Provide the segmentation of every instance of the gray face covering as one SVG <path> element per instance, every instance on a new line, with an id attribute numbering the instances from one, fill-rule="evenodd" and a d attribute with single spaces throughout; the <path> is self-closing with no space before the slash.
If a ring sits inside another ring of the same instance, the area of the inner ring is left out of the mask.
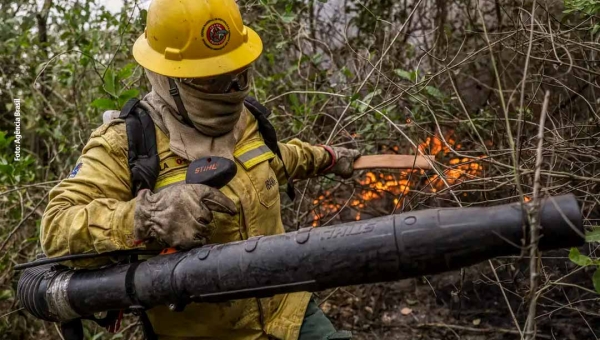
<path id="1" fill-rule="evenodd" d="M 170 147 L 173 152 L 187 159 L 192 160 L 202 157 L 217 156 L 233 159 L 233 151 L 237 139 L 245 127 L 246 119 L 239 119 L 245 113 L 244 100 L 250 90 L 221 94 L 210 94 L 199 91 L 194 85 L 176 81 L 177 86 L 184 106 L 194 127 L 184 124 L 173 98 L 169 92 L 169 82 L 167 77 L 146 70 L 146 74 L 152 86 L 152 91 L 144 99 L 143 105 L 147 104 L 152 118 L 162 131 L 170 137 Z"/>
<path id="2" fill-rule="evenodd" d="M 184 105 L 188 111 L 189 117 L 198 131 L 206 135 L 216 137 L 227 133 L 231 131 L 237 122 L 244 106 L 243 102 L 250 90 L 221 94 L 212 94 L 201 92 L 192 85 L 178 82 L 177 85 L 180 89 L 181 94 Z"/>

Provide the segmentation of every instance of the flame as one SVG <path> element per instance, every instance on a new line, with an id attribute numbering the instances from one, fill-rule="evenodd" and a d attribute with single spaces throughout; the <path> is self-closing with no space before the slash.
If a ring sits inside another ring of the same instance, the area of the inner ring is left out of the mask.
<path id="1" fill-rule="evenodd" d="M 446 183 L 450 186 L 456 186 L 467 180 L 477 178 L 482 176 L 484 168 L 477 158 L 467 158 L 453 157 L 444 162 L 447 168 L 442 171 L 442 179 L 437 173 L 424 179 L 425 171 L 417 169 L 410 169 L 387 173 L 367 172 L 358 180 L 360 188 L 350 200 L 340 198 L 333 196 L 327 191 L 312 202 L 315 208 L 312 212 L 312 226 L 317 227 L 323 218 L 327 217 L 331 218 L 345 209 L 353 211 L 355 220 L 360 220 L 366 208 L 384 204 L 386 208 L 393 203 L 394 210 L 402 207 L 405 197 L 418 186 L 423 191 L 434 193 L 447 189 Z M 417 149 L 424 154 L 435 155 L 437 160 L 442 160 L 452 153 L 452 149 L 457 150 L 462 149 L 462 144 L 457 144 L 453 130 L 449 130 L 442 139 L 439 134 L 429 137 L 422 143 L 418 145 Z M 382 153 L 400 153 L 402 147 L 398 145 L 389 146 L 385 145 L 381 147 Z"/>
<path id="2" fill-rule="evenodd" d="M 418 146 L 418 150 L 424 154 L 427 154 L 437 156 L 442 151 L 444 155 L 450 153 L 451 151 L 450 147 L 454 147 L 456 142 L 454 138 L 453 139 L 454 130 L 449 130 L 443 138 L 446 142 L 444 144 L 442 140 L 437 132 L 433 137 L 427 137 L 425 141 Z"/>
<path id="3" fill-rule="evenodd" d="M 446 188 L 446 183 L 451 186 L 459 184 L 466 180 L 476 178 L 481 176 L 483 172 L 483 166 L 475 160 L 467 158 L 452 158 L 447 162 L 448 168 L 443 173 L 443 179 L 436 174 L 431 177 L 427 180 L 427 184 L 431 187 L 431 193 Z M 449 130 L 442 140 L 437 132 L 434 137 L 427 137 L 426 141 L 419 145 L 418 149 L 425 154 L 429 154 L 437 156 L 440 152 L 442 157 L 451 153 L 453 148 L 457 150 L 462 148 L 462 144 L 457 144 L 454 136 L 454 130 Z"/>

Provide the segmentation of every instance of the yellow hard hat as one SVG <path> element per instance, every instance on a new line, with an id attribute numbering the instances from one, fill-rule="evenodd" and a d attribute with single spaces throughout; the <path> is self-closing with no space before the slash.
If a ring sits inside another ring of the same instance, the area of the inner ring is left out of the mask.
<path id="1" fill-rule="evenodd" d="M 258 58 L 262 51 L 262 41 L 256 32 L 243 24 L 239 8 L 234 0 L 154 0 L 148 9 L 147 24 L 144 33 L 136 41 L 133 47 L 133 56 L 140 65 L 156 73 L 175 78 L 196 78 L 209 77 L 227 73 L 240 69 L 250 64 Z"/>

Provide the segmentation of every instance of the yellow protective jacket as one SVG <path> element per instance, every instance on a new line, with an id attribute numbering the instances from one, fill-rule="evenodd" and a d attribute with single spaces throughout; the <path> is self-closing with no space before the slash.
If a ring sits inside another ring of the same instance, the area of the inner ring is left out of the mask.
<path id="1" fill-rule="evenodd" d="M 41 240 L 44 253 L 50 257 L 84 253 L 98 253 L 134 248 L 133 225 L 135 200 L 131 192 L 130 172 L 127 157 L 127 138 L 124 120 L 117 119 L 103 125 L 93 132 L 72 173 L 50 191 L 50 201 L 42 218 Z M 273 338 L 280 339 L 297 339 L 310 294 L 302 292 L 259 299 L 247 299 L 215 304 L 195 303 L 188 305 L 183 312 L 170 312 L 166 306 L 156 307 L 147 313 L 160 339 L 239 339 L 244 340 Z M 266 146 L 258 130 L 258 125 L 252 114 L 245 114 L 247 126 L 234 151 L 238 173 L 229 184 L 220 190 L 238 206 L 239 214 L 232 216 L 214 212 L 214 232 L 209 243 L 223 243 L 242 240 L 254 236 L 284 233 L 280 212 L 279 184 L 286 182 L 282 162 Z M 300 179 L 314 176 L 331 162 L 329 154 L 322 148 L 296 140 L 286 143 L 279 143 L 283 159 L 290 176 Z M 168 137 L 157 126 L 156 133 L 160 170 L 155 190 L 184 181 L 189 161 L 178 156 L 170 150 Z M 83 262 L 76 262 L 76 266 L 97 266 L 106 262 L 106 258 Z"/>

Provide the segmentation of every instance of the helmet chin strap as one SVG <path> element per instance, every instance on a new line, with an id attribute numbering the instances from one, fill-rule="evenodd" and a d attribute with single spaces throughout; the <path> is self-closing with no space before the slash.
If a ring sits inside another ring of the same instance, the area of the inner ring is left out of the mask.
<path id="1" fill-rule="evenodd" d="M 193 123 L 190 119 L 187 110 L 186 110 L 182 101 L 181 98 L 178 88 L 173 78 L 168 77 L 169 85 L 170 85 L 169 92 L 170 94 L 173 98 L 177 107 L 177 109 L 179 113 L 182 117 L 185 124 L 191 127 L 194 127 Z"/>

